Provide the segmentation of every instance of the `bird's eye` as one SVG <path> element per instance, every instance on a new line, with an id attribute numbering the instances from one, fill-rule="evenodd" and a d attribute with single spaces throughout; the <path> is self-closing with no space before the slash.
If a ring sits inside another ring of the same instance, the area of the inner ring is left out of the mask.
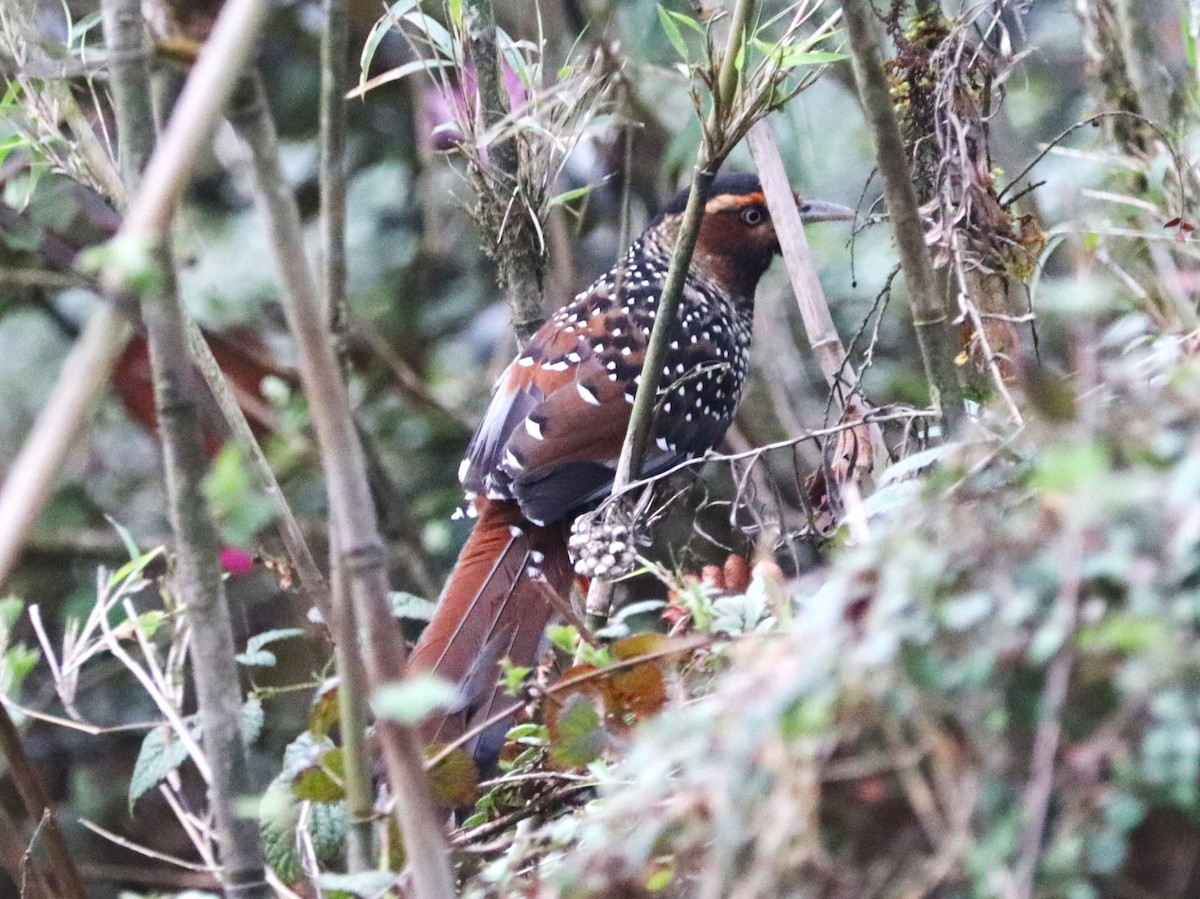
<path id="1" fill-rule="evenodd" d="M 759 205 L 745 207 L 740 214 L 741 221 L 745 224 L 752 227 L 760 224 L 766 219 L 766 211 Z"/>

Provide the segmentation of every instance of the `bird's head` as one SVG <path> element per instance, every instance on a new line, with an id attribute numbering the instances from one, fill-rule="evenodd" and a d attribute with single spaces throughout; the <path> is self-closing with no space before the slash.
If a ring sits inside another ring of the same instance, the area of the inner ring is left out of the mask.
<path id="1" fill-rule="evenodd" d="M 781 248 L 759 179 L 751 174 L 734 174 L 717 177 L 703 196 L 704 212 L 692 264 L 693 273 L 716 281 L 726 292 L 751 299 L 758 281 Z M 806 199 L 794 194 L 802 222 L 854 220 L 854 211 L 841 205 Z M 675 235 L 687 204 L 688 191 L 684 189 L 663 211 L 660 222 Z"/>

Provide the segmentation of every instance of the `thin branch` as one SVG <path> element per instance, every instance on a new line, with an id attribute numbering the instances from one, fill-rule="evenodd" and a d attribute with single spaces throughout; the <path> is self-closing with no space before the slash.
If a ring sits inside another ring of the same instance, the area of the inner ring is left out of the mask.
<path id="1" fill-rule="evenodd" d="M 405 677 L 403 639 L 389 609 L 384 552 L 368 485 L 364 455 L 352 419 L 349 397 L 326 328 L 316 281 L 307 262 L 295 200 L 281 170 L 275 127 L 267 109 L 260 79 L 253 75 L 243 83 L 241 95 L 230 113 L 230 121 L 251 152 L 256 186 L 256 201 L 268 229 L 276 268 L 283 285 L 284 310 L 297 345 L 300 372 L 318 442 L 329 496 L 331 527 L 357 620 L 368 680 L 373 689 Z M 432 800 L 414 730 L 393 721 L 378 721 L 377 730 L 396 803 L 397 816 L 412 873 L 416 899 L 450 899 L 456 892 L 440 813 Z"/>
<path id="2" fill-rule="evenodd" d="M 4 704 L 0 702 L 0 745 L 29 820 L 35 822 L 45 822 L 42 831 L 50 866 L 57 889 L 53 895 L 69 899 L 86 899 L 86 893 L 76 866 L 63 837 L 59 823 L 46 794 L 39 775 L 25 752 L 18 732 Z"/>
<path id="3" fill-rule="evenodd" d="M 16 822 L 9 814 L 7 810 L 0 806 L 0 862 L 17 888 L 22 899 L 54 899 L 54 894 L 40 866 L 34 864 L 31 855 L 32 844 L 27 842 Z"/>
<path id="4" fill-rule="evenodd" d="M 934 406 L 943 415 L 946 437 L 956 433 L 964 416 L 962 393 L 954 363 L 956 353 L 945 305 L 938 293 L 904 148 L 892 103 L 882 62 L 874 8 L 869 0 L 842 0 L 856 80 L 867 119 L 874 138 L 879 169 L 884 181 L 884 192 L 909 292 L 914 325 Z"/>
<path id="5" fill-rule="evenodd" d="M 221 369 L 199 325 L 189 316 L 186 320 L 188 349 L 192 360 L 203 377 L 231 432 L 231 436 L 250 462 L 250 470 L 260 489 L 273 501 L 279 520 L 279 534 L 297 574 L 301 592 L 318 610 L 327 623 L 332 620 L 328 583 L 317 564 L 300 525 L 286 498 L 270 464 L 239 403 L 233 387 Z"/>

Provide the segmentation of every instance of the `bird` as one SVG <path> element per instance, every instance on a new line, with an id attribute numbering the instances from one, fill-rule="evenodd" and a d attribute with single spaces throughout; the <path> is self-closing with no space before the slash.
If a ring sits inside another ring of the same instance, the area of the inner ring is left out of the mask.
<path id="1" fill-rule="evenodd" d="M 685 189 L 654 218 L 614 267 L 551 316 L 501 374 L 458 473 L 474 525 L 428 623 L 409 656 L 408 672 L 433 674 L 455 685 L 455 698 L 450 707 L 426 719 L 420 732 L 427 745 L 444 744 L 479 729 L 463 746 L 481 770 L 490 770 L 498 757 L 509 725 L 505 719 L 483 727 L 508 701 L 500 684 L 502 659 L 525 668 L 536 666 L 546 628 L 556 614 L 555 594 L 566 602 L 574 574 L 567 543 L 572 520 L 608 495 L 641 378 L 644 358 L 688 197 Z M 759 179 L 747 173 L 717 176 L 702 193 L 703 215 L 662 373 L 657 413 L 641 474 L 658 474 L 719 444 L 731 422 L 748 373 L 755 288 L 780 248 Z M 795 197 L 803 221 L 853 219 L 852 209 Z"/>

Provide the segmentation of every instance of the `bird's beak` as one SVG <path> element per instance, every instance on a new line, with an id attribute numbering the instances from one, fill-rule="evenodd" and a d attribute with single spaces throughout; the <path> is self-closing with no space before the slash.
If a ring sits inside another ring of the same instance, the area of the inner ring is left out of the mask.
<path id="1" fill-rule="evenodd" d="M 806 199 L 796 195 L 796 202 L 802 221 L 806 223 L 832 221 L 853 221 L 857 218 L 855 211 L 848 207 L 833 203 Z"/>

